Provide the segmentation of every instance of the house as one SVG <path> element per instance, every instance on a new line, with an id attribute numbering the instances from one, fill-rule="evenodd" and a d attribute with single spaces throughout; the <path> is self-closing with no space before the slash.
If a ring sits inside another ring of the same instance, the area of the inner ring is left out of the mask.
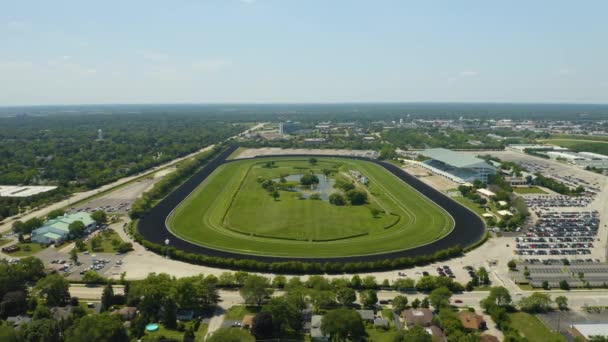
<path id="1" fill-rule="evenodd" d="M 373 323 L 375 318 L 375 315 L 373 310 L 356 310 L 357 312 L 361 317 L 364 322 L 368 322 Z"/>
<path id="2" fill-rule="evenodd" d="M 425 328 L 425 329 L 428 334 L 432 336 L 432 340 L 436 342 L 447 342 L 447 339 L 445 335 L 442 331 L 441 329 L 434 325 L 430 326 Z"/>
<path id="3" fill-rule="evenodd" d="M 131 307 L 127 306 L 113 311 L 114 312 L 111 313 L 120 315 L 122 320 L 125 321 L 129 321 L 133 319 L 136 315 L 137 311 L 137 307 Z"/>
<path id="4" fill-rule="evenodd" d="M 250 329 L 252 325 L 254 317 L 256 317 L 253 315 L 245 315 L 241 323 L 241 327 L 244 329 Z"/>
<path id="5" fill-rule="evenodd" d="M 64 320 L 68 319 L 71 314 L 72 310 L 72 306 L 66 306 L 64 307 L 54 307 L 50 308 L 51 316 L 53 319 L 58 320 Z"/>
<path id="6" fill-rule="evenodd" d="M 33 319 L 29 316 L 25 315 L 19 315 L 17 316 L 13 316 L 9 317 L 6 319 L 7 325 L 9 325 L 16 329 L 18 329 L 23 325 L 30 323 Z"/>
<path id="7" fill-rule="evenodd" d="M 374 322 L 374 327 L 379 328 L 388 328 L 389 326 L 389 324 L 388 320 L 385 319 L 380 317 L 378 317 L 374 319 L 373 324 Z"/>
<path id="8" fill-rule="evenodd" d="M 501 210 L 497 211 L 498 214 L 503 217 L 508 216 L 513 216 L 513 213 L 509 212 L 511 211 L 505 210 Z"/>
<path id="9" fill-rule="evenodd" d="M 312 341 L 329 341 L 329 336 L 324 335 L 321 330 L 321 325 L 323 316 L 321 315 L 313 315 L 311 318 L 311 323 L 310 336 Z"/>
<path id="10" fill-rule="evenodd" d="M 65 241 L 70 235 L 69 227 L 73 222 L 80 221 L 85 225 L 85 233 L 88 234 L 97 228 L 96 223 L 87 212 L 76 212 L 78 213 L 68 214 L 46 221 L 43 226 L 32 231 L 32 241 L 37 243 L 46 244 L 56 244 Z"/>
<path id="11" fill-rule="evenodd" d="M 497 202 L 499 206 L 504 207 L 508 205 L 508 202 L 504 201 L 505 200 L 501 200 Z"/>
<path id="12" fill-rule="evenodd" d="M 401 315 L 407 327 L 411 327 L 415 325 L 428 326 L 430 325 L 432 321 L 433 315 L 431 310 L 427 308 L 419 308 L 417 309 L 410 309 L 402 311 Z"/>
<path id="13" fill-rule="evenodd" d="M 459 320 L 460 318 L 461 323 L 465 329 L 474 330 L 481 330 L 486 329 L 486 323 L 484 319 L 481 315 L 477 315 L 476 313 L 467 311 L 462 311 L 458 313 Z"/>

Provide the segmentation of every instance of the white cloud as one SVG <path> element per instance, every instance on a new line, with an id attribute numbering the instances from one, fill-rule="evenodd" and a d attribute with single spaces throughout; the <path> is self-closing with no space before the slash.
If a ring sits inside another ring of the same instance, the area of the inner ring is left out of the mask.
<path id="1" fill-rule="evenodd" d="M 192 64 L 193 69 L 198 71 L 207 72 L 215 72 L 220 71 L 231 64 L 229 60 L 218 58 L 213 59 L 207 59 L 198 61 Z"/>
<path id="2" fill-rule="evenodd" d="M 478 76 L 478 72 L 474 71 L 467 70 L 469 71 L 461 71 L 459 74 L 460 77 L 474 77 Z"/>

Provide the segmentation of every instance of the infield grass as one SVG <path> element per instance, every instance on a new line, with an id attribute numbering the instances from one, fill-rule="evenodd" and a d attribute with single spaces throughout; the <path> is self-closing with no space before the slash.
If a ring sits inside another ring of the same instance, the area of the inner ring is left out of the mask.
<path id="1" fill-rule="evenodd" d="M 362 255 L 404 250 L 435 241 L 449 233 L 453 228 L 453 219 L 442 209 L 380 166 L 366 161 L 335 158 L 319 158 L 316 165 L 310 165 L 307 158 L 285 157 L 239 160 L 222 165 L 200 185 L 174 210 L 167 220 L 168 226 L 173 233 L 181 238 L 206 247 L 243 253 L 274 256 L 307 257 L 324 257 Z M 260 179 L 274 179 L 287 174 L 321 173 L 323 168 L 334 170 L 333 177 L 348 177 L 350 170 L 357 170 L 370 179 L 367 186 L 356 183 L 358 188 L 368 192 L 368 204 L 357 206 L 336 206 L 322 200 L 302 199 L 295 191 L 280 191 L 280 199 L 274 200 L 261 186 Z M 382 212 L 375 217 L 370 213 L 373 207 Z M 266 161 L 275 161 L 274 167 L 265 167 Z"/>

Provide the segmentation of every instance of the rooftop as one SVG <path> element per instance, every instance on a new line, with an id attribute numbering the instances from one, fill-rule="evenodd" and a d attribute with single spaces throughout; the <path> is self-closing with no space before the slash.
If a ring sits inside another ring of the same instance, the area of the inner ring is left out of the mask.
<path id="1" fill-rule="evenodd" d="M 576 324 L 572 326 L 581 334 L 588 338 L 591 336 L 603 336 L 608 335 L 608 324 L 604 323 L 600 323 L 596 324 Z"/>
<path id="2" fill-rule="evenodd" d="M 441 148 L 434 148 L 430 149 L 427 149 L 421 152 L 422 155 L 449 165 L 459 168 L 470 168 L 475 167 L 494 168 L 483 160 L 479 158 L 466 154 L 452 151 L 447 149 Z"/>

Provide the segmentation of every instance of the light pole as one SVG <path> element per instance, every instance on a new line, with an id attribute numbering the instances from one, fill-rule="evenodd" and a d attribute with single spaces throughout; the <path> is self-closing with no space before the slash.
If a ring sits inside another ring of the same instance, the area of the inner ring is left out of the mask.
<path id="1" fill-rule="evenodd" d="M 169 239 L 165 239 L 165 241 L 164 241 L 166 246 L 165 253 L 166 251 L 165 255 L 166 253 L 165 257 L 168 258 L 168 248 L 170 241 Z"/>

